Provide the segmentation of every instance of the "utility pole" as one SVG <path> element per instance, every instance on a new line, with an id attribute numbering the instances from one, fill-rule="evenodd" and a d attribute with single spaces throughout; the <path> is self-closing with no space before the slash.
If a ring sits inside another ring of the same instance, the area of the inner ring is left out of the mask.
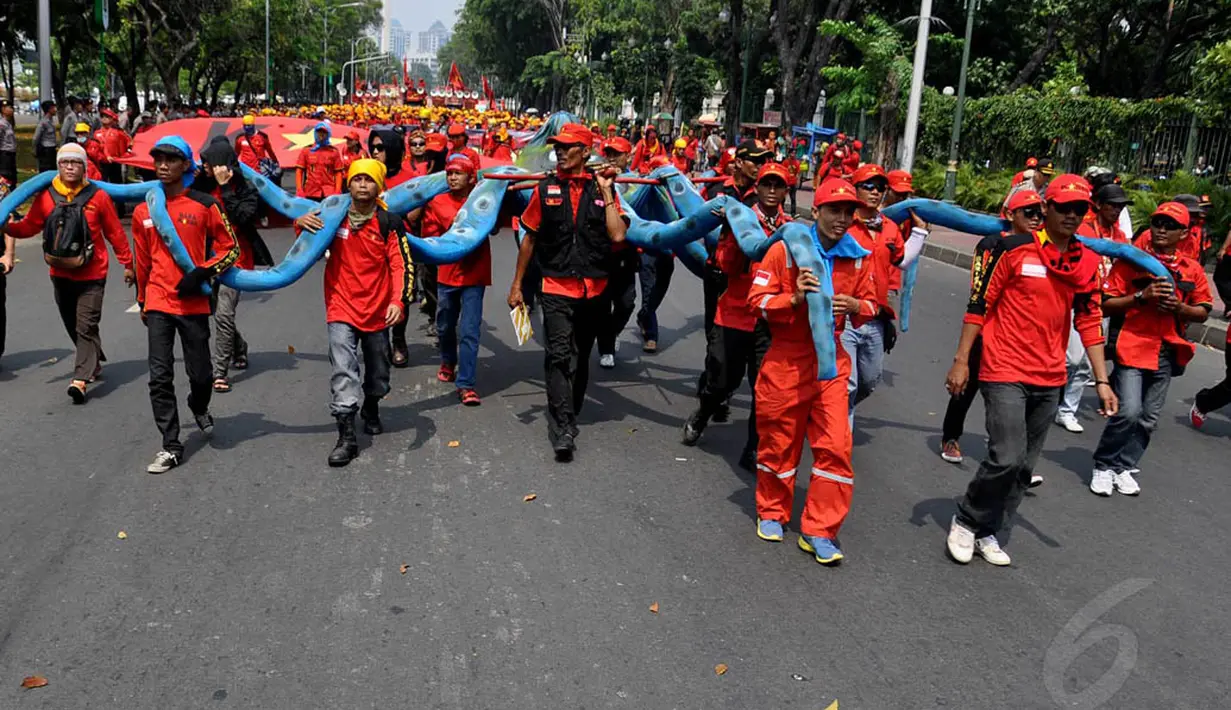
<path id="1" fill-rule="evenodd" d="M 37 14 L 38 36 L 38 58 L 40 81 L 40 99 L 44 101 L 54 99 L 51 69 L 50 8 L 50 0 L 38 0 Z"/>
<path id="2" fill-rule="evenodd" d="M 271 70 L 270 47 L 270 0 L 265 0 L 265 93 L 267 105 L 272 105 L 271 90 Z"/>
<path id="3" fill-rule="evenodd" d="M 955 199 L 960 142 L 965 99 L 967 73 L 970 53 L 970 49 L 975 13 L 977 8 L 978 0 L 967 0 L 967 21 L 960 72 L 954 122 L 952 131 L 949 161 L 946 170 L 944 194 L 944 200 L 951 202 Z"/>
<path id="4" fill-rule="evenodd" d="M 912 75 L 912 81 L 908 104 L 901 169 L 908 171 L 912 169 L 916 148 L 923 82 L 931 15 L 932 0 L 921 0 L 918 22 L 918 28 Z"/>

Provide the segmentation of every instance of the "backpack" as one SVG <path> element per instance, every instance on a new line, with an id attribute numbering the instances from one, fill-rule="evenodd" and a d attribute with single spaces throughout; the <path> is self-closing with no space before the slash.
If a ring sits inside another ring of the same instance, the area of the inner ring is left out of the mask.
<path id="1" fill-rule="evenodd" d="M 81 268 L 91 260 L 94 246 L 88 227 L 85 214 L 85 207 L 99 188 L 91 183 L 82 189 L 75 200 L 70 202 L 55 189 L 48 190 L 55 206 L 44 225 L 43 246 L 45 263 L 53 267 L 71 270 Z"/>

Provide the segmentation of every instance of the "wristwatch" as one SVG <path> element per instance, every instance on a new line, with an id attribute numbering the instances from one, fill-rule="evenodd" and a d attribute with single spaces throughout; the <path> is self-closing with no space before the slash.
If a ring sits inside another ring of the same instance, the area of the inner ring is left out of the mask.
<path id="1" fill-rule="evenodd" d="M 1133 297 L 1135 302 L 1141 303 L 1145 301 L 1144 290 L 1140 290 L 1135 293 Z"/>

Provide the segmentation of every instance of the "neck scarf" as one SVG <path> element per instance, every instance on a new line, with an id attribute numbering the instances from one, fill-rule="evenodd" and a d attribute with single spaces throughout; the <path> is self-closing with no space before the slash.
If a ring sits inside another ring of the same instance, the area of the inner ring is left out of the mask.
<path id="1" fill-rule="evenodd" d="M 352 206 L 348 210 L 348 223 L 351 231 L 357 231 L 361 229 L 377 214 L 376 209 L 378 205 L 374 205 L 372 210 L 366 214 L 358 211 L 352 202 Z"/>

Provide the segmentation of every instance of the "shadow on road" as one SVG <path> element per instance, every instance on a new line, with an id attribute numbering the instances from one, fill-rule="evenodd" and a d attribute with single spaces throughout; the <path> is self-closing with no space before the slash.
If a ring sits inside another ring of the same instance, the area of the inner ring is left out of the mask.
<path id="1" fill-rule="evenodd" d="M 17 371 L 36 365 L 43 367 L 48 367 L 57 364 L 59 360 L 73 354 L 72 350 L 60 348 L 23 351 L 7 354 L 0 361 L 0 379 L 11 379 Z"/>

